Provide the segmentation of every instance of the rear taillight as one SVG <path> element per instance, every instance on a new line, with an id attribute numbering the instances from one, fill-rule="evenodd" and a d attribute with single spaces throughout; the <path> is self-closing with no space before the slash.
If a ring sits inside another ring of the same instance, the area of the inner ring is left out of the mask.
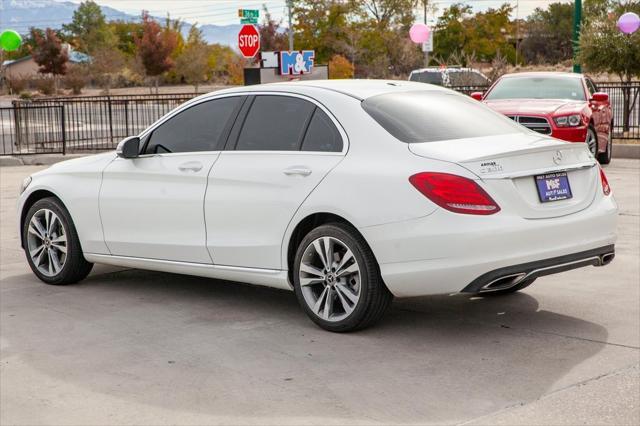
<path id="1" fill-rule="evenodd" d="M 450 211 L 467 214 L 482 215 L 489 215 L 499 212 L 500 208 L 494 200 L 474 181 L 460 176 L 444 173 L 424 172 L 413 175 L 409 179 L 410 183 L 420 192 L 436 204 Z"/>
<path id="2" fill-rule="evenodd" d="M 602 168 L 601 167 L 599 168 L 600 172 L 600 178 L 603 191 L 604 195 L 607 196 L 611 194 L 611 189 L 606 176 Z"/>

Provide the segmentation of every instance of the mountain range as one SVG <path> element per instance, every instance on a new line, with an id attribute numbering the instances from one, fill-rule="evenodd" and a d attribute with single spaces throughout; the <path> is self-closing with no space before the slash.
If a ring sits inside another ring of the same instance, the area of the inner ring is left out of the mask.
<path id="1" fill-rule="evenodd" d="M 66 1 L 42 0 L 0 0 L 0 29 L 12 29 L 22 33 L 27 33 L 30 27 L 44 28 L 49 27 L 59 29 L 64 24 L 71 22 L 74 11 L 79 7 L 77 3 Z M 241 26 L 240 24 L 223 25 L 221 26 L 208 24 L 199 26 L 203 33 L 204 39 L 209 43 L 217 43 L 235 47 L 238 32 Z M 140 17 L 106 6 L 100 6 L 107 20 L 139 21 Z M 187 35 L 192 25 L 185 21 L 182 29 L 183 35 Z M 156 17 L 160 21 L 164 21 L 164 18 Z"/>

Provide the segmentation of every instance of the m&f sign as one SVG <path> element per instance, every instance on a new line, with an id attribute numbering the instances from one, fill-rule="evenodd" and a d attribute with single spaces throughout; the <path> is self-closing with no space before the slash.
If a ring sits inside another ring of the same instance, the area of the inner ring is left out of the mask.
<path id="1" fill-rule="evenodd" d="M 280 52 L 279 63 L 279 70 L 281 75 L 298 75 L 311 73 L 313 68 L 315 54 L 313 50 L 304 50 L 302 51 L 284 51 Z"/>

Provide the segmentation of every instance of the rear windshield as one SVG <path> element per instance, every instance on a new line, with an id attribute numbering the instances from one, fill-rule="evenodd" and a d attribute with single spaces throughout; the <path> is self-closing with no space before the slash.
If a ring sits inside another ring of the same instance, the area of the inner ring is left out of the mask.
<path id="1" fill-rule="evenodd" d="M 409 80 L 419 82 L 440 85 L 442 85 L 442 76 L 440 72 L 426 71 L 415 71 L 411 73 Z"/>
<path id="2" fill-rule="evenodd" d="M 479 137 L 528 132 L 526 129 L 498 113 L 491 110 L 481 103 L 466 96 L 458 94 L 425 90 L 383 94 L 371 97 L 362 102 L 363 109 L 375 120 L 392 135 L 401 141 L 408 143 L 416 143 Z"/>
<path id="3" fill-rule="evenodd" d="M 554 77 L 510 77 L 499 80 L 486 97 L 487 100 L 510 99 L 552 99 L 585 100 L 584 90 L 580 79 L 571 77 L 564 78 Z"/>

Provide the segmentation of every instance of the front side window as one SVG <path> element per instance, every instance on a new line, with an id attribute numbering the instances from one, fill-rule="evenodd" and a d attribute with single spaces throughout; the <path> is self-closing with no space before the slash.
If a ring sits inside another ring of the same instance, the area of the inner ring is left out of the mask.
<path id="1" fill-rule="evenodd" d="M 500 135 L 529 132 L 527 129 L 480 103 L 466 96 L 452 93 L 426 90 L 384 94 L 371 97 L 362 102 L 362 106 L 368 114 L 392 135 L 401 141 L 408 143 L 416 143 Z"/>
<path id="2" fill-rule="evenodd" d="M 216 151 L 221 149 L 224 142 L 222 138 L 224 130 L 239 104 L 241 98 L 237 96 L 217 99 L 200 103 L 189 108 L 177 114 L 153 130 L 145 150 L 145 154 L 211 151 Z"/>
<path id="3" fill-rule="evenodd" d="M 236 145 L 236 150 L 277 151 L 298 151 L 308 121 L 315 108 L 314 104 L 302 99 L 288 96 L 268 95 L 257 95 L 246 117 Z"/>
<path id="4" fill-rule="evenodd" d="M 581 79 L 573 77 L 510 77 L 499 80 L 487 95 L 485 100 L 513 99 L 551 99 L 574 100 L 585 101 L 585 95 Z"/>

